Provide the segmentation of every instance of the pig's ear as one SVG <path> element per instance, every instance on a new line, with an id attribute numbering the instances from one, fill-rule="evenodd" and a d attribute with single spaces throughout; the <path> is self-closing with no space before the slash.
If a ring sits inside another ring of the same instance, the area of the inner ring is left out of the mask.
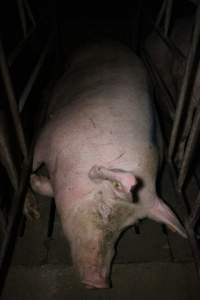
<path id="1" fill-rule="evenodd" d="M 131 172 L 126 171 L 117 169 L 111 169 L 100 166 L 94 165 L 90 170 L 88 174 L 89 178 L 97 182 L 97 183 L 103 180 L 108 180 L 112 183 L 114 188 L 120 192 L 130 193 L 132 188 L 137 184 L 137 180 L 134 174 Z"/>
<path id="2" fill-rule="evenodd" d="M 156 202 L 154 206 L 148 211 L 147 216 L 151 219 L 156 220 L 154 221 L 160 222 L 165 224 L 173 231 L 175 231 L 179 233 L 182 237 L 187 238 L 186 232 L 184 228 L 181 224 L 176 216 L 172 211 L 160 198 L 156 198 Z"/>

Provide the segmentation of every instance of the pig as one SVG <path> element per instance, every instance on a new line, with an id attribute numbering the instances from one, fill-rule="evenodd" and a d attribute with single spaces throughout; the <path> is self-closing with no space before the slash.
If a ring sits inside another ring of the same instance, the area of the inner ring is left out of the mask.
<path id="1" fill-rule="evenodd" d="M 88 288 L 108 288 L 110 284 L 110 268 L 114 253 L 114 246 L 121 233 L 139 220 L 147 217 L 160 223 L 164 223 L 184 237 L 186 237 L 186 232 L 178 219 L 172 211 L 156 193 L 156 180 L 161 161 L 162 138 L 151 95 L 151 84 L 144 66 L 138 57 L 126 46 L 114 41 L 101 41 L 90 45 L 86 45 L 74 52 L 68 61 L 65 73 L 56 85 L 51 97 L 48 112 L 48 119 L 41 131 L 35 146 L 33 162 L 33 172 L 30 178 L 31 188 L 37 193 L 54 198 L 64 233 L 69 242 L 74 266 L 80 277 L 81 282 Z M 48 171 L 49 176 L 39 176 L 36 171 L 44 163 Z"/>

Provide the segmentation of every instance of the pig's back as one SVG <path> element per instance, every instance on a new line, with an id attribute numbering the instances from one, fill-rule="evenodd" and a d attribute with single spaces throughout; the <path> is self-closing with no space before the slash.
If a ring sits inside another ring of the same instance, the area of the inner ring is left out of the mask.
<path id="1" fill-rule="evenodd" d="M 55 169 L 55 163 L 59 161 L 61 169 L 68 173 L 79 174 L 79 178 L 87 175 L 89 170 L 95 163 L 109 167 L 115 167 L 130 170 L 134 170 L 141 176 L 145 171 L 146 177 L 150 173 L 155 177 L 157 165 L 156 146 L 156 128 L 155 119 L 150 100 L 149 83 L 143 65 L 135 55 L 127 49 L 117 45 L 113 44 L 110 46 L 101 45 L 101 47 L 93 46 L 89 53 L 86 49 L 72 59 L 71 66 L 68 71 L 54 91 L 49 111 L 51 117 L 45 128 L 43 135 L 43 143 L 49 144 L 46 160 L 51 170 Z"/>

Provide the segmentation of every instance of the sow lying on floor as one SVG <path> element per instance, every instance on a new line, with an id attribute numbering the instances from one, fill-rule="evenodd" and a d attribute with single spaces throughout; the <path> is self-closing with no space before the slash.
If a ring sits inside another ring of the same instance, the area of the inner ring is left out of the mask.
<path id="1" fill-rule="evenodd" d="M 70 243 L 73 262 L 80 275 L 81 281 L 89 288 L 102 288 L 109 287 L 109 276 L 110 266 L 114 253 L 114 245 L 121 232 L 139 219 L 147 217 L 156 221 L 165 223 L 184 237 L 186 237 L 184 229 L 174 214 L 162 200 L 156 195 L 156 178 L 161 155 L 158 150 L 162 145 L 162 141 L 156 115 L 151 101 L 149 81 L 143 65 L 136 55 L 126 47 L 114 42 L 104 42 L 81 48 L 70 60 L 70 65 L 67 71 L 55 88 L 49 107 L 49 120 L 41 131 L 35 149 L 33 167 L 34 172 L 43 162 L 49 171 L 49 178 L 31 174 L 31 183 L 33 190 L 38 193 L 54 197 L 65 235 Z"/>

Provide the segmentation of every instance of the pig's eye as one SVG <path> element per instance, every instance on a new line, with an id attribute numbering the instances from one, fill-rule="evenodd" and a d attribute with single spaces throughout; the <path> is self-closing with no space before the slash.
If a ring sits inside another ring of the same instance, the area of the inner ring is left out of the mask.
<path id="1" fill-rule="evenodd" d="M 112 183 L 114 187 L 115 188 L 119 190 L 123 189 L 122 188 L 122 185 L 118 182 L 117 181 L 113 181 Z"/>

